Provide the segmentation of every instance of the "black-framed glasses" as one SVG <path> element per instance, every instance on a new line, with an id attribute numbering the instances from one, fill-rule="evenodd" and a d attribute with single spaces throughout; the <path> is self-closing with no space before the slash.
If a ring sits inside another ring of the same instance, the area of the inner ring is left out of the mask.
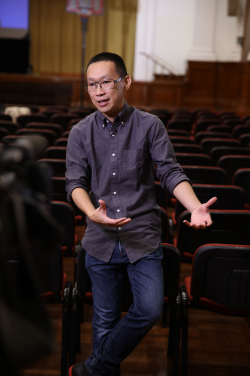
<path id="1" fill-rule="evenodd" d="M 85 85 L 86 90 L 89 92 L 93 92 L 97 90 L 99 84 L 100 88 L 101 88 L 105 90 L 110 90 L 115 88 L 115 83 L 120 82 L 123 78 L 127 76 L 128 75 L 124 75 L 116 80 L 111 79 L 107 79 L 102 81 L 94 82 L 87 82 Z"/>

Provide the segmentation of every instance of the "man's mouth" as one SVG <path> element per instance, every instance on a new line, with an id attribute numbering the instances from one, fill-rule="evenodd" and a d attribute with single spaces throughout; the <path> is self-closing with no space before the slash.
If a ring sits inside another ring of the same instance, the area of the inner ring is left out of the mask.
<path id="1" fill-rule="evenodd" d="M 97 102 L 99 106 L 105 106 L 109 101 L 109 99 L 103 99 L 99 101 L 97 101 Z"/>

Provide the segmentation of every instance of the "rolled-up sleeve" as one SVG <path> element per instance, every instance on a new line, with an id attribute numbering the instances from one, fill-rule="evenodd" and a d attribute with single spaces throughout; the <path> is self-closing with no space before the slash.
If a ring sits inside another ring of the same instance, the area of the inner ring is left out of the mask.
<path id="1" fill-rule="evenodd" d="M 165 128 L 162 122 L 158 119 L 156 119 L 150 130 L 150 150 L 151 156 L 153 161 L 157 167 L 157 171 L 156 174 L 160 181 L 162 186 L 168 189 L 168 191 L 172 194 L 174 189 L 180 182 L 184 181 L 188 181 L 192 186 L 191 182 L 185 174 L 179 163 L 177 162 L 174 150 L 172 144 Z"/>
<path id="2" fill-rule="evenodd" d="M 65 188 L 67 193 L 67 198 L 70 203 L 72 199 L 71 196 L 72 191 L 76 188 L 81 188 L 87 191 L 90 183 L 90 166 L 89 166 L 84 146 L 83 137 L 81 131 L 77 127 L 73 127 L 69 135 L 66 154 L 66 171 L 65 175 L 66 179 L 66 184 Z"/>

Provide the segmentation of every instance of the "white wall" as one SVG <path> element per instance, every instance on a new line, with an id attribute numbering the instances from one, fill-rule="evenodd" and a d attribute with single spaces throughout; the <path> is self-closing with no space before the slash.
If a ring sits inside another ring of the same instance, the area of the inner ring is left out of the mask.
<path id="1" fill-rule="evenodd" d="M 152 62 L 148 61 L 146 57 L 140 54 L 142 52 L 147 52 L 159 60 L 166 63 L 177 74 L 186 74 L 187 61 L 192 57 L 195 60 L 206 60 L 206 57 L 201 48 L 200 54 L 195 45 L 195 41 L 199 37 L 199 33 L 206 33 L 205 27 L 208 15 L 206 9 L 199 7 L 199 17 L 204 17 L 204 22 L 200 19 L 196 22 L 198 2 L 201 6 L 201 0 L 138 0 L 138 7 L 136 33 L 134 74 L 134 80 L 149 81 L 154 80 L 154 71 L 159 74 L 161 69 L 156 70 Z M 213 30 L 207 31 L 213 38 L 212 45 L 213 59 L 219 61 L 236 61 L 241 59 L 241 47 L 237 42 L 237 37 L 243 35 L 243 18 L 227 16 L 227 0 L 215 0 L 214 5 L 214 18 L 212 23 Z M 241 6 L 244 8 L 246 0 L 240 0 Z M 206 25 L 211 26 L 211 22 Z M 191 52 L 195 51 L 196 55 Z"/>
<path id="2" fill-rule="evenodd" d="M 137 15 L 136 25 L 135 48 L 134 73 L 133 78 L 138 81 L 150 81 L 154 79 L 154 68 L 152 62 L 140 53 L 143 52 L 152 55 L 154 49 L 155 33 L 155 15 L 156 9 L 155 5 L 157 1 L 164 1 L 162 0 L 138 0 Z"/>
<path id="3" fill-rule="evenodd" d="M 186 58 L 192 46 L 193 33 L 193 29 L 195 13 L 195 4 L 196 0 L 156 0 L 156 7 L 155 29 L 154 46 L 154 55 L 169 64 L 177 74 L 184 74 L 186 71 Z"/>
<path id="4" fill-rule="evenodd" d="M 244 22 L 244 17 L 233 17 L 227 15 L 227 0 L 217 0 L 216 24 L 215 35 L 215 42 L 214 46 L 215 50 L 216 58 L 219 61 L 241 61 L 241 56 L 242 48 L 237 42 L 237 37 L 243 36 Z M 244 12 L 245 4 L 245 0 L 240 2 Z"/>

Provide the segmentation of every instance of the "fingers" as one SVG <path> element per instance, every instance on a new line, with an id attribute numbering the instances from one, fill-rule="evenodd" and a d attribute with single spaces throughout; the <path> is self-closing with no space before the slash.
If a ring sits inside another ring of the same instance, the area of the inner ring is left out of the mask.
<path id="1" fill-rule="evenodd" d="M 207 208 L 208 208 L 212 205 L 217 201 L 217 197 L 214 197 L 212 198 L 208 201 L 206 201 L 208 202 L 203 205 Z"/>
<path id="2" fill-rule="evenodd" d="M 95 211 L 96 215 L 94 218 L 89 218 L 94 221 L 93 222 L 101 224 L 107 227 L 121 227 L 131 221 L 131 218 L 122 217 L 122 218 L 117 219 L 113 219 L 107 216 L 106 213 L 106 203 L 101 199 L 99 199 L 99 201 L 100 207 Z"/>
<path id="3" fill-rule="evenodd" d="M 131 218 L 126 218 L 126 219 L 118 223 L 119 227 L 120 227 L 126 224 L 131 221 Z"/>
<path id="4" fill-rule="evenodd" d="M 186 220 L 184 220 L 183 223 L 184 223 L 189 227 L 191 227 L 196 230 L 201 229 L 206 229 L 207 226 L 210 226 L 205 222 L 204 222 L 199 225 L 197 225 L 191 222 L 189 222 Z M 212 225 L 212 220 L 211 223 Z"/>
<path id="5" fill-rule="evenodd" d="M 131 218 L 119 218 L 121 219 L 114 220 L 110 219 L 109 223 L 105 224 L 108 227 L 121 227 L 125 225 L 126 224 L 131 221 Z"/>
<path id="6" fill-rule="evenodd" d="M 183 223 L 184 223 L 189 227 L 191 227 L 196 230 L 197 228 L 198 230 L 198 226 L 195 225 L 191 223 L 186 220 L 184 220 Z"/>
<path id="7" fill-rule="evenodd" d="M 206 221 L 206 225 L 208 226 L 211 226 L 213 223 L 211 218 L 210 215 Z"/>

